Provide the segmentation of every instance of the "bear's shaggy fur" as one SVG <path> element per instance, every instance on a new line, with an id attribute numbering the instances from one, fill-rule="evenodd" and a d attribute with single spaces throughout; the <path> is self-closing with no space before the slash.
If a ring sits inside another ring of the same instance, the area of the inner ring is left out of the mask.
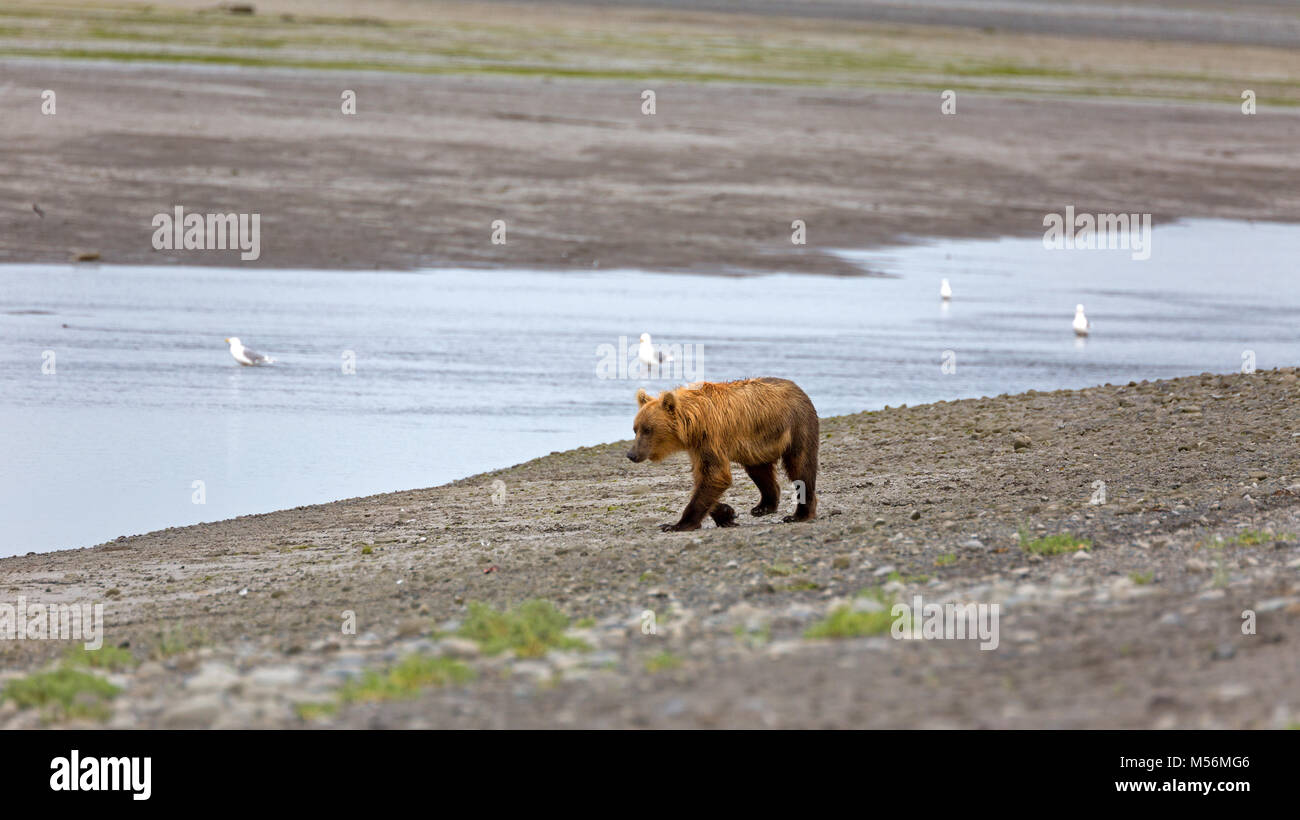
<path id="1" fill-rule="evenodd" d="M 719 500 L 731 483 L 731 462 L 740 463 L 760 490 L 760 502 L 750 511 L 755 517 L 775 512 L 781 499 L 775 465 L 780 460 L 790 480 L 802 483 L 801 500 L 786 521 L 806 521 L 815 517 L 817 503 L 815 488 L 818 463 L 819 425 L 817 413 L 808 396 L 792 381 L 776 378 L 758 378 L 722 383 L 703 382 L 665 392 L 653 398 L 644 389 L 637 392 L 639 409 L 634 422 L 635 441 L 626 456 L 634 462 L 657 461 L 682 450 L 689 453 L 693 466 L 694 492 L 678 523 L 662 525 L 664 531 L 698 530 L 705 515 L 710 515 L 718 526 L 735 526 L 735 510 Z"/>

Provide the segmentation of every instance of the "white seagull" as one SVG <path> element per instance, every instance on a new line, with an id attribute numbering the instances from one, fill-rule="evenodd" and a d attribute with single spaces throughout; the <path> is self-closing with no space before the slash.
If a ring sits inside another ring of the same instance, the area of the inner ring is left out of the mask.
<path id="1" fill-rule="evenodd" d="M 1089 335 L 1091 324 L 1084 313 L 1084 308 L 1082 304 L 1077 304 L 1072 326 L 1076 336 L 1085 337 Z"/>
<path id="2" fill-rule="evenodd" d="M 640 344 L 638 352 L 638 357 L 639 361 L 648 367 L 650 367 L 671 361 L 671 356 L 661 351 L 656 351 L 651 341 L 651 336 L 647 332 L 640 335 Z"/>
<path id="3" fill-rule="evenodd" d="M 268 356 L 263 355 L 243 346 L 241 340 L 237 337 L 229 337 L 224 340 L 229 344 L 231 356 L 243 366 L 256 366 L 270 364 L 276 361 Z"/>
<path id="4" fill-rule="evenodd" d="M 940 293 L 941 300 L 948 301 L 952 299 L 952 290 L 948 278 L 943 278 L 941 282 Z"/>

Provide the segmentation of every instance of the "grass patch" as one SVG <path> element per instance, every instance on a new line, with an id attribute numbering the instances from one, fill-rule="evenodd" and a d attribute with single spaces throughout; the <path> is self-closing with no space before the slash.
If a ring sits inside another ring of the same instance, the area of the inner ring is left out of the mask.
<path id="1" fill-rule="evenodd" d="M 823 588 L 819 583 L 805 578 L 799 578 L 789 582 L 780 587 L 782 591 L 790 592 L 805 591 L 814 591 Z"/>
<path id="2" fill-rule="evenodd" d="M 1154 578 L 1154 572 L 1149 572 L 1143 573 L 1134 571 L 1136 572 L 1130 572 L 1128 577 L 1134 584 L 1142 586 L 1150 584 Z"/>
<path id="3" fill-rule="evenodd" d="M 83 718 L 102 721 L 110 716 L 109 701 L 120 692 L 119 688 L 95 674 L 76 668 L 66 662 L 54 670 L 36 673 L 9 681 L 3 689 L 3 697 L 13 700 L 20 709 L 39 708 L 51 719 Z"/>
<path id="4" fill-rule="evenodd" d="M 878 635 L 889 631 L 895 619 L 888 609 L 874 612 L 855 612 L 848 606 L 841 606 L 832 611 L 827 617 L 809 627 L 804 634 L 804 638 L 823 638 L 840 639 Z"/>
<path id="5" fill-rule="evenodd" d="M 138 663 L 129 651 L 121 648 L 108 646 L 95 650 L 89 650 L 82 646 L 77 646 L 67 652 L 64 659 L 66 664 L 75 667 L 85 667 L 118 671 L 124 671 L 135 667 Z"/>
<path id="6" fill-rule="evenodd" d="M 467 682 L 477 677 L 475 671 L 467 665 L 449 658 L 416 654 L 408 656 L 386 670 L 367 670 L 359 680 L 345 685 L 338 695 L 341 703 L 361 703 L 408 699 L 417 696 L 423 689 Z M 327 714 L 333 707 L 329 704 L 303 704 L 299 712 L 316 710 L 321 714 Z"/>
<path id="7" fill-rule="evenodd" d="M 907 584 L 919 584 L 928 582 L 930 576 L 926 575 L 911 575 L 905 576 L 897 571 L 893 571 L 887 576 L 886 581 L 894 581 Z"/>
<path id="8" fill-rule="evenodd" d="M 765 624 L 757 629 L 751 630 L 742 625 L 738 625 L 733 629 L 733 633 L 738 641 L 752 648 L 755 648 L 766 644 L 771 641 L 771 628 L 770 624 Z"/>
<path id="9" fill-rule="evenodd" d="M 168 627 L 161 631 L 151 650 L 151 657 L 155 660 L 163 660 L 198 648 L 208 643 L 208 637 L 205 631 L 197 627 L 186 627 L 183 623 L 173 627 Z"/>
<path id="10" fill-rule="evenodd" d="M 650 657 L 645 662 L 645 667 L 646 671 L 652 674 L 679 669 L 683 664 L 683 660 L 679 657 L 670 652 L 662 651 Z"/>
<path id="11" fill-rule="evenodd" d="M 948 566 L 956 563 L 957 557 L 955 553 L 947 553 L 936 558 L 934 565 L 938 567 Z"/>
<path id="12" fill-rule="evenodd" d="M 492 655 L 512 648 L 518 657 L 542 657 L 551 649 L 590 649 L 583 641 L 565 635 L 570 619 L 555 608 L 549 601 L 532 599 L 511 610 L 498 611 L 483 602 L 469 602 L 469 613 L 459 631 L 460 635 L 478 642 L 483 652 Z"/>
<path id="13" fill-rule="evenodd" d="M 1272 532 L 1250 529 L 1246 529 L 1232 537 L 1226 539 L 1217 537 L 1210 541 L 1203 544 L 1208 549 L 1220 549 L 1230 546 L 1259 546 L 1279 541 L 1285 542 L 1294 540 L 1296 536 L 1290 533 L 1284 533 L 1276 534 Z"/>
<path id="14" fill-rule="evenodd" d="M 305 721 L 311 721 L 337 713 L 339 708 L 339 704 L 335 702 L 303 702 L 295 705 L 294 709 L 299 718 Z"/>
<path id="15" fill-rule="evenodd" d="M 1055 555 L 1091 549 L 1092 544 L 1091 540 L 1077 538 L 1068 532 L 1034 538 L 1028 531 L 1022 528 L 1019 532 L 1019 544 L 1022 551 L 1029 554 L 1048 555 Z"/>

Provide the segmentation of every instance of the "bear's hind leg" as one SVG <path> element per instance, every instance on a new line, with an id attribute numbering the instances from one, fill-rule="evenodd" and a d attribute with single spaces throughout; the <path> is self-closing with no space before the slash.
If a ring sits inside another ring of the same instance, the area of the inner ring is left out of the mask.
<path id="1" fill-rule="evenodd" d="M 756 516 L 766 515 L 774 512 L 779 508 L 780 490 L 776 475 L 775 463 L 745 466 L 746 472 L 760 490 L 760 503 L 751 509 L 751 515 Z"/>
<path id="2" fill-rule="evenodd" d="M 788 477 L 796 483 L 796 497 L 800 499 L 793 515 L 784 517 L 783 521 L 787 523 L 808 521 L 815 517 L 817 504 L 816 487 L 817 458 L 815 448 L 811 450 L 796 451 L 792 447 L 783 457 L 783 464 Z"/>

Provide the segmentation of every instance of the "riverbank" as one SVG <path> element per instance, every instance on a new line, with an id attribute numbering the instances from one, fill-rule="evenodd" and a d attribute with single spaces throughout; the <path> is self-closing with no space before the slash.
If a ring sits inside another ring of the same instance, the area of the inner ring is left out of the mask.
<path id="1" fill-rule="evenodd" d="M 2 677 L 25 692 L 53 690 L 48 673 L 108 680 L 117 694 L 83 691 L 72 707 L 0 705 L 2 725 L 455 727 L 1275 727 L 1300 723 L 1300 650 L 1293 638 L 1300 619 L 1300 470 L 1296 372 L 1286 369 L 894 408 L 824 420 L 819 520 L 803 527 L 742 515 L 740 528 L 664 535 L 656 525 L 675 518 L 690 489 L 687 464 L 632 465 L 622 442 L 566 452 L 451 484 L 152 533 L 92 548 L 0 560 L 4 603 L 104 603 L 105 670 L 65 657 L 69 642 L 7 641 L 0 645 Z M 985 652 L 969 640 L 894 641 L 881 608 L 919 595 L 927 600 L 1001 605 L 999 648 Z M 489 617 L 476 601 L 503 611 L 533 598 L 563 613 L 556 624 L 538 603 L 513 620 Z M 726 499 L 747 510 L 755 492 L 741 472 Z M 1242 634 L 1245 611 L 1254 612 L 1253 634 Z"/>

